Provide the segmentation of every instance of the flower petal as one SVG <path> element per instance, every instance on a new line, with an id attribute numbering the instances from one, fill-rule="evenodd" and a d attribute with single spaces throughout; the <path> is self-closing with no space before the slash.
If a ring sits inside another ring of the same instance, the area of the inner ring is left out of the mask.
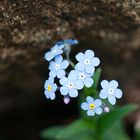
<path id="1" fill-rule="evenodd" d="M 119 99 L 122 97 L 122 91 L 120 89 L 116 89 L 114 92 L 115 97 Z"/>
<path id="2" fill-rule="evenodd" d="M 55 93 L 53 92 L 51 93 L 50 94 L 50 99 L 53 100 L 55 99 Z"/>
<path id="3" fill-rule="evenodd" d="M 80 52 L 80 54 L 79 52 L 76 56 L 76 59 L 77 61 L 82 62 L 84 60 L 85 56 L 84 54 Z"/>
<path id="4" fill-rule="evenodd" d="M 61 69 L 66 69 L 69 65 L 69 61 L 65 60 L 61 63 Z"/>
<path id="5" fill-rule="evenodd" d="M 103 111 L 101 107 L 96 107 L 94 110 L 96 114 L 100 115 Z"/>
<path id="6" fill-rule="evenodd" d="M 97 107 L 101 106 L 102 102 L 100 99 L 96 99 L 94 102 L 95 106 Z"/>
<path id="7" fill-rule="evenodd" d="M 56 51 L 55 56 L 59 55 L 63 53 L 63 50 L 57 50 L 57 53 Z"/>
<path id="8" fill-rule="evenodd" d="M 59 79 L 64 77 L 65 75 L 65 71 L 63 70 L 59 70 L 57 74 L 57 76 Z"/>
<path id="9" fill-rule="evenodd" d="M 91 60 L 92 65 L 94 66 L 98 66 L 100 63 L 100 62 L 99 58 L 95 57 Z"/>
<path id="10" fill-rule="evenodd" d="M 83 81 L 81 80 L 76 80 L 75 85 L 74 85 L 76 89 L 81 90 L 84 86 Z"/>
<path id="11" fill-rule="evenodd" d="M 88 116 L 94 116 L 95 114 L 96 113 L 92 110 L 88 110 L 87 113 Z"/>
<path id="12" fill-rule="evenodd" d="M 86 58 L 90 59 L 94 57 L 94 52 L 91 50 L 87 50 L 85 53 L 85 58 Z"/>
<path id="13" fill-rule="evenodd" d="M 56 71 L 55 70 L 51 70 L 49 73 L 49 77 L 50 76 L 53 78 L 57 77 L 56 76 Z"/>
<path id="14" fill-rule="evenodd" d="M 89 88 L 90 87 L 93 85 L 93 79 L 91 78 L 85 78 L 84 82 L 85 86 Z"/>
<path id="15" fill-rule="evenodd" d="M 88 96 L 87 95 L 86 100 L 90 105 L 90 103 L 94 103 L 94 99 L 92 97 Z"/>
<path id="16" fill-rule="evenodd" d="M 50 97 L 50 94 L 46 89 L 44 93 L 47 99 L 51 98 Z"/>
<path id="17" fill-rule="evenodd" d="M 55 62 L 53 61 L 51 61 L 49 66 L 49 70 L 50 70 L 54 69 L 55 65 Z"/>
<path id="18" fill-rule="evenodd" d="M 55 62 L 59 64 L 60 63 L 62 62 L 63 58 L 61 55 L 59 55 L 55 57 Z"/>
<path id="19" fill-rule="evenodd" d="M 77 74 L 75 70 L 71 70 L 68 76 L 68 78 L 70 82 L 74 82 L 77 78 L 78 75 Z"/>
<path id="20" fill-rule="evenodd" d="M 58 81 L 61 83 L 59 84 L 63 85 L 67 85 L 68 83 L 68 78 L 64 77 Z"/>
<path id="21" fill-rule="evenodd" d="M 54 78 L 53 77 L 49 77 L 48 81 L 49 81 L 50 84 L 53 84 L 54 82 Z"/>
<path id="22" fill-rule="evenodd" d="M 75 89 L 71 89 L 69 92 L 69 96 L 72 97 L 73 97 L 73 98 L 78 96 L 78 91 Z"/>
<path id="23" fill-rule="evenodd" d="M 84 63 L 77 63 L 75 67 L 77 70 L 82 71 L 86 68 L 85 67 Z"/>
<path id="24" fill-rule="evenodd" d="M 108 91 L 104 89 L 101 90 L 99 95 L 101 99 L 106 99 L 108 96 Z"/>
<path id="25" fill-rule="evenodd" d="M 112 82 L 111 80 L 109 84 L 111 88 L 116 89 L 118 86 L 118 82 L 116 80 L 112 80 Z"/>
<path id="26" fill-rule="evenodd" d="M 48 61 L 52 60 L 54 57 L 54 56 L 51 52 L 47 52 L 45 55 L 45 59 Z"/>
<path id="27" fill-rule="evenodd" d="M 101 87 L 105 89 L 108 89 L 109 87 L 109 82 L 107 80 L 103 80 L 102 82 L 101 80 Z"/>
<path id="28" fill-rule="evenodd" d="M 55 84 L 53 84 L 52 89 L 52 90 L 54 93 L 57 89 L 57 85 Z"/>
<path id="29" fill-rule="evenodd" d="M 67 95 L 69 91 L 67 87 L 63 86 L 60 88 L 60 91 L 61 95 Z"/>
<path id="30" fill-rule="evenodd" d="M 111 103 L 109 104 L 115 105 L 116 103 L 116 99 L 114 95 L 110 95 L 108 98 L 108 101 Z"/>
<path id="31" fill-rule="evenodd" d="M 49 83 L 48 80 L 46 80 L 44 86 L 45 89 L 47 89 Z"/>
<path id="32" fill-rule="evenodd" d="M 65 46 L 63 43 L 62 45 L 58 45 L 59 50 L 60 49 L 63 49 Z"/>
<path id="33" fill-rule="evenodd" d="M 89 104 L 86 102 L 85 102 L 81 104 L 81 108 L 84 110 L 88 110 L 89 108 Z"/>
<path id="34" fill-rule="evenodd" d="M 95 66 L 94 68 L 91 64 L 90 66 L 86 67 L 86 72 L 90 74 L 90 73 L 93 74 L 95 70 Z"/>

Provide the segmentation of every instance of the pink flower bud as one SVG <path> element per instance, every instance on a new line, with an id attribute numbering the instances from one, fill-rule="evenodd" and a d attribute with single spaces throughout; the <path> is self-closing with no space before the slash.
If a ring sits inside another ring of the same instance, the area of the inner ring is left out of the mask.
<path id="1" fill-rule="evenodd" d="M 68 104 L 70 102 L 70 98 L 68 97 L 64 97 L 63 101 L 64 101 L 65 104 Z"/>
<path id="2" fill-rule="evenodd" d="M 109 107 L 105 106 L 104 108 L 104 112 L 108 112 L 107 113 L 110 111 Z"/>

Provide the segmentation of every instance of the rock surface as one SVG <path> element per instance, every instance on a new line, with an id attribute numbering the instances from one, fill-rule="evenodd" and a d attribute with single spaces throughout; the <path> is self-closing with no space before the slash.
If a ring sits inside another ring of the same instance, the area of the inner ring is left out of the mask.
<path id="1" fill-rule="evenodd" d="M 3 120 L 3 125 L 6 123 L 4 131 L 8 125 L 7 121 L 10 119 L 6 116 L 13 114 L 17 117 L 21 112 L 21 117 L 26 116 L 26 112 L 37 115 L 40 108 L 45 107 L 45 101 L 42 100 L 43 88 L 44 80 L 47 79 L 48 74 L 47 69 L 48 65 L 44 58 L 44 54 L 56 41 L 71 38 L 77 38 L 81 44 L 71 50 L 75 53 L 80 50 L 84 50 L 91 47 L 96 53 L 97 56 L 101 58 L 102 63 L 101 66 L 103 70 L 103 78 L 114 79 L 119 79 L 125 92 L 128 87 L 133 89 L 140 79 L 137 75 L 139 75 L 140 67 L 140 1 L 136 0 L 85 0 L 10 0 L 2 0 L 0 3 L 0 108 L 1 120 Z M 136 96 L 131 98 L 131 96 L 135 90 L 132 90 L 125 93 L 126 102 L 135 102 L 140 103 L 139 92 L 135 92 Z M 137 116 L 140 116 L 140 112 L 139 111 L 134 119 L 135 121 Z M 9 136 L 13 136 L 10 132 L 10 127 L 8 131 Z M 9 122 L 13 121 L 12 116 L 11 118 Z M 14 136 L 10 138 L 16 139 Z M 138 96 L 137 100 L 134 99 Z M 29 137 L 25 138 L 29 140 Z M 9 123 L 13 125 L 15 124 Z"/>

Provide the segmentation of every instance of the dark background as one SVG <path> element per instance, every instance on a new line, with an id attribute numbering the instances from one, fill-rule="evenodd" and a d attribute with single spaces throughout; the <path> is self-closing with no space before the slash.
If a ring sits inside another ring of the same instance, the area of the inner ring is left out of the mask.
<path id="1" fill-rule="evenodd" d="M 119 81 L 120 86 L 123 90 L 124 94 L 123 98 L 120 103 L 123 104 L 130 102 L 140 104 L 140 2 L 137 0 L 131 4 L 126 0 L 46 0 L 1 0 L 0 3 L 0 140 L 38 140 L 40 139 L 39 135 L 40 131 L 49 126 L 59 124 L 66 124 L 78 117 L 77 104 L 77 99 L 72 100 L 69 105 L 64 105 L 62 97 L 57 93 L 57 99 L 53 101 L 46 100 L 43 94 L 44 90 L 44 82 L 48 77 L 48 64 L 44 59 L 44 54 L 56 41 L 65 39 L 74 38 L 79 39 L 79 45 L 72 47 L 72 52 L 71 57 L 75 62 L 74 55 L 80 51 L 83 51 L 89 48 L 94 50 L 96 55 L 101 59 L 102 79 L 115 79 Z M 125 120 L 128 131 L 132 133 L 133 126 L 140 121 L 140 110 L 138 110 L 134 113 L 133 113 Z"/>

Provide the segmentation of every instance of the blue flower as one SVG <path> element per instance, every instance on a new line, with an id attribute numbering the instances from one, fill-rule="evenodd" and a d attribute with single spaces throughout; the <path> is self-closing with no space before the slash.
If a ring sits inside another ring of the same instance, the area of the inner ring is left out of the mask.
<path id="1" fill-rule="evenodd" d="M 94 80 L 90 77 L 94 75 L 93 74 L 89 74 L 85 71 L 81 71 L 77 70 L 76 71 L 78 75 L 78 79 L 82 81 L 84 83 L 82 84 L 89 88 L 90 87 L 92 86 L 94 81 L 92 81 Z"/>
<path id="2" fill-rule="evenodd" d="M 113 80 L 109 82 L 107 80 L 103 80 L 101 83 L 102 90 L 101 90 L 99 95 L 101 99 L 105 99 L 108 98 L 108 102 L 109 100 L 110 104 L 115 105 L 116 101 L 116 98 L 120 99 L 122 96 L 122 91 L 116 87 L 118 87 L 118 82 L 115 80 Z"/>
<path id="3" fill-rule="evenodd" d="M 76 64 L 76 69 L 77 69 L 81 71 L 85 70 L 87 73 L 93 74 L 95 70 L 95 67 L 99 65 L 100 61 L 99 58 L 95 57 L 94 56 L 94 52 L 92 50 L 88 50 L 84 53 L 86 54 L 81 53 L 81 52 L 76 55 L 76 58 L 79 63 Z"/>
<path id="4" fill-rule="evenodd" d="M 103 111 L 101 107 L 102 103 L 100 99 L 97 99 L 93 100 L 95 99 L 89 96 L 87 96 L 86 99 L 87 102 L 82 103 L 81 106 L 82 109 L 87 111 L 87 115 L 90 116 L 94 116 L 96 114 L 100 115 Z"/>
<path id="5" fill-rule="evenodd" d="M 74 45 L 78 44 L 78 40 L 74 39 L 65 39 L 64 41 L 60 41 L 55 44 L 59 45 Z"/>
<path id="6" fill-rule="evenodd" d="M 64 45 L 57 45 L 57 44 L 52 48 L 51 49 L 51 50 L 45 54 L 45 59 L 48 61 L 52 60 L 52 59 L 58 55 L 62 54 L 63 52 L 63 50 L 62 50 L 64 47 Z"/>
<path id="7" fill-rule="evenodd" d="M 50 79 L 46 80 L 44 85 L 45 91 L 44 93 L 47 99 L 51 98 L 49 99 L 53 100 L 55 99 L 55 91 L 57 90 L 57 86 L 54 82 L 54 79 L 52 78 L 48 78 Z"/>
<path id="8" fill-rule="evenodd" d="M 82 81 L 77 79 L 78 75 L 77 75 L 76 71 L 73 70 L 71 71 L 70 72 L 68 76 L 69 77 L 62 77 L 64 78 L 60 79 L 60 83 L 62 86 L 60 89 L 61 94 L 65 96 L 68 95 L 71 97 L 73 97 L 73 98 L 78 96 L 78 90 L 81 90 L 83 88 L 83 84 Z"/>
<path id="9" fill-rule="evenodd" d="M 62 56 L 60 55 L 59 55 L 55 57 L 55 61 L 51 61 L 50 64 L 49 68 L 50 72 L 49 75 L 54 78 L 57 76 L 59 78 L 61 78 L 65 76 L 65 69 L 68 67 L 69 63 L 67 60 L 63 60 Z"/>

